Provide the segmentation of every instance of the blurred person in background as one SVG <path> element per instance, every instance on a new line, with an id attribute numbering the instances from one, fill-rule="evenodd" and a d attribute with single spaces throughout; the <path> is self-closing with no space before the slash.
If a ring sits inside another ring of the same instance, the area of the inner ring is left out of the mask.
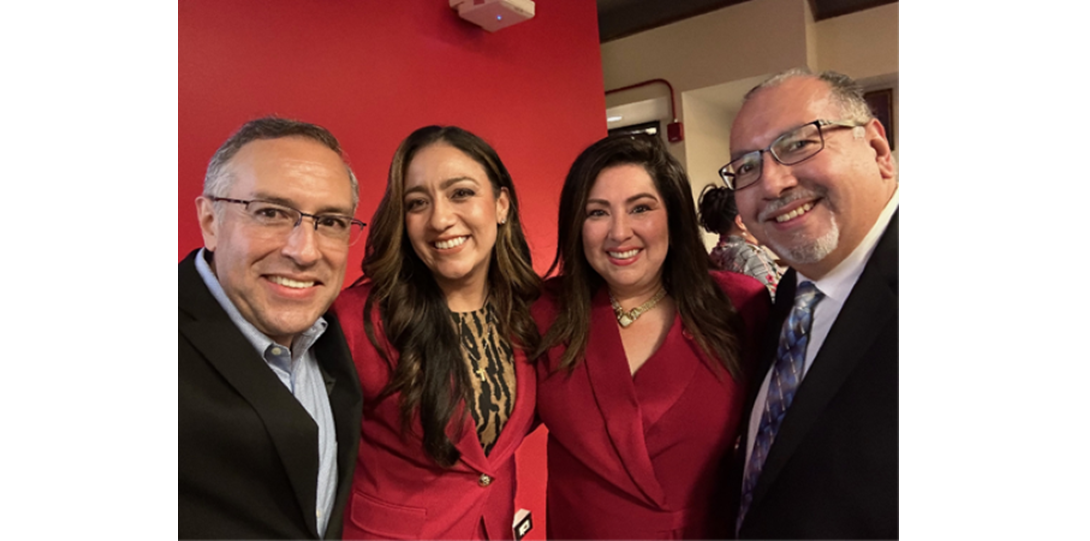
<path id="1" fill-rule="evenodd" d="M 783 271 L 775 264 L 775 256 L 765 247 L 758 245 L 757 240 L 747 231 L 738 211 L 733 192 L 726 187 L 709 185 L 703 190 L 699 199 L 699 219 L 703 228 L 710 233 L 719 234 L 719 240 L 709 255 L 712 266 L 717 269 L 730 271 L 749 275 L 762 282 L 766 286 L 774 301 L 776 288 Z"/>

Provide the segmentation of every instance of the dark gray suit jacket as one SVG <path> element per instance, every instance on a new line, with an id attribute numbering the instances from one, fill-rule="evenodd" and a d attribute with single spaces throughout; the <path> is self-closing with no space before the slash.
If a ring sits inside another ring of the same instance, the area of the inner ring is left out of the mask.
<path id="1" fill-rule="evenodd" d="M 316 483 L 318 468 L 318 427 L 308 413 L 265 363 L 206 287 L 195 267 L 196 250 L 179 264 L 179 538 L 262 539 L 285 538 L 318 539 L 316 516 Z M 362 401 L 358 378 L 340 327 L 335 317 L 328 313 L 324 316 L 329 325 L 313 349 L 325 380 L 337 434 L 338 488 L 325 539 L 339 538 L 359 442 Z"/>
<path id="2" fill-rule="evenodd" d="M 778 432 L 756 486 L 752 502 L 738 535 L 742 538 L 800 539 L 805 538 L 898 538 L 898 212 L 894 214 L 798 390 Z M 780 329 L 793 304 L 797 274 L 791 269 L 780 282 L 757 377 L 764 378 L 774 359 Z M 739 493 L 744 451 L 736 462 L 733 491 Z M 757 384 L 750 394 L 745 420 L 756 398 Z"/>

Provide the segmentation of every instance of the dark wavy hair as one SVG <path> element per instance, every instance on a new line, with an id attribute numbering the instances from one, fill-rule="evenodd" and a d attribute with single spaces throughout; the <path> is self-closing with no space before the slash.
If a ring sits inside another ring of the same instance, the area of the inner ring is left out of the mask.
<path id="1" fill-rule="evenodd" d="M 404 185 L 407 170 L 417 151 L 435 144 L 446 144 L 456 148 L 481 165 L 488 175 L 494 194 L 498 197 L 502 188 L 506 188 L 511 202 L 506 223 L 498 226 L 496 242 L 492 250 L 488 274 L 490 299 L 499 333 L 510 340 L 513 347 L 532 352 L 538 347 L 540 336 L 530 314 L 530 306 L 540 294 L 541 280 L 533 270 L 530 249 L 522 231 L 517 197 L 511 176 L 492 147 L 479 137 L 458 127 L 427 126 L 414 131 L 401 143 L 392 160 L 385 193 L 372 219 L 362 264 L 363 279 L 373 284 L 363 314 L 365 332 L 391 370 L 391 379 L 379 399 L 401 392 L 400 410 L 404 431 L 409 432 L 414 411 L 419 411 L 424 449 L 440 466 L 450 467 L 461 457 L 445 431 L 459 403 L 471 397 L 472 387 L 465 367 L 458 336 L 443 294 L 431 272 L 414 251 L 405 229 Z M 396 368 L 376 339 L 371 315 L 376 302 L 386 337 L 400 354 Z"/>
<path id="2" fill-rule="evenodd" d="M 724 186 L 718 186 L 711 184 L 703 189 L 699 198 L 699 221 L 702 227 L 710 233 L 722 235 L 728 233 L 734 224 L 735 217 L 739 214 L 734 192 Z"/>
<path id="3" fill-rule="evenodd" d="M 733 377 L 742 378 L 742 366 L 739 358 L 743 323 L 727 295 L 719 288 L 709 273 L 708 258 L 698 228 L 690 184 L 681 164 L 669 154 L 657 137 L 617 135 L 599 140 L 581 153 L 570 168 L 562 190 L 558 219 L 558 245 L 556 255 L 547 275 L 560 272 L 560 311 L 556 320 L 547 331 L 533 357 L 539 361 L 545 351 L 561 343 L 567 346 L 560 362 L 560 368 L 572 370 L 583 357 L 589 334 L 592 297 L 606 283 L 585 258 L 582 231 L 588 194 L 601 172 L 610 167 L 629 164 L 639 165 L 647 171 L 662 198 L 667 214 L 669 250 L 663 264 L 662 279 L 666 291 L 673 296 L 684 325 L 705 352 L 718 359 Z"/>

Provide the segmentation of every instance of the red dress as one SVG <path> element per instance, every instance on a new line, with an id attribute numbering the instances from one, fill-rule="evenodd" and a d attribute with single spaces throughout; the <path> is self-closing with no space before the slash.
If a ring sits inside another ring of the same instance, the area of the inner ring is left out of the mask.
<path id="1" fill-rule="evenodd" d="M 740 425 L 746 390 L 715 360 L 705 356 L 677 316 L 659 349 L 632 375 L 622 346 L 619 330 L 605 287 L 592 299 L 591 328 L 585 356 L 572 373 L 554 372 L 564 347 L 554 347 L 538 365 L 537 409 L 539 417 L 549 428 L 547 514 L 549 539 L 618 539 L 725 538 L 730 533 L 723 493 L 729 461 Z M 764 285 L 745 275 L 717 271 L 713 275 L 744 319 L 743 362 L 753 367 L 758 339 L 763 334 L 771 303 Z M 558 309 L 555 297 L 547 293 L 533 306 L 534 317 L 543 331 L 554 320 Z"/>

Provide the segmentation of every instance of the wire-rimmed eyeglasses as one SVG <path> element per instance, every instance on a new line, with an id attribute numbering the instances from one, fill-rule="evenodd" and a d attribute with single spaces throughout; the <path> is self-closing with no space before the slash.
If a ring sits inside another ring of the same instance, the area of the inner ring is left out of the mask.
<path id="1" fill-rule="evenodd" d="M 247 216 L 262 230 L 273 236 L 287 237 L 294 228 L 300 225 L 303 217 L 309 217 L 314 223 L 314 227 L 319 239 L 325 239 L 348 245 L 354 244 L 361 236 L 366 223 L 346 215 L 330 213 L 310 214 L 280 203 L 260 200 L 243 200 L 205 195 L 211 201 L 233 203 L 243 205 Z"/>
<path id="2" fill-rule="evenodd" d="M 858 122 L 834 121 L 820 119 L 792 129 L 780 135 L 766 149 L 751 151 L 730 162 L 718 171 L 728 188 L 737 191 L 753 184 L 761 177 L 763 166 L 763 153 L 767 152 L 779 163 L 786 166 L 795 165 L 809 159 L 824 149 L 824 137 L 823 128 L 836 127 L 854 128 L 862 126 Z"/>

